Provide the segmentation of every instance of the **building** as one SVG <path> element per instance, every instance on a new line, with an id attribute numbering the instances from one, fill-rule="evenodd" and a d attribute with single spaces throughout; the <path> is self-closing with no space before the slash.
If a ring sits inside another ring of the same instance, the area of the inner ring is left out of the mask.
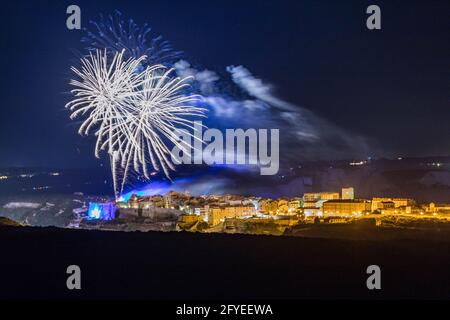
<path id="1" fill-rule="evenodd" d="M 267 199 L 262 199 L 260 203 L 260 211 L 265 214 L 268 214 L 275 215 L 278 209 L 278 202 L 277 200 Z"/>
<path id="2" fill-rule="evenodd" d="M 226 206 L 222 207 L 218 206 L 214 207 L 215 206 L 207 208 L 209 209 L 207 211 L 205 207 L 205 213 L 206 211 L 208 216 L 207 221 L 209 225 L 214 226 L 222 222 L 226 219 L 250 217 L 256 214 L 256 210 L 254 206 Z"/>
<path id="3" fill-rule="evenodd" d="M 164 196 L 163 195 L 164 207 L 167 208 L 174 208 L 173 199 L 171 194 L 170 193 L 168 194 Z"/>
<path id="4" fill-rule="evenodd" d="M 342 188 L 342 192 L 341 190 L 342 195 L 341 199 L 346 200 L 353 200 L 354 198 L 354 189 L 353 187 L 349 187 L 347 188 Z"/>
<path id="5" fill-rule="evenodd" d="M 395 209 L 395 203 L 392 201 L 385 201 L 381 202 L 381 209 L 386 210 L 391 209 Z"/>
<path id="6" fill-rule="evenodd" d="M 319 200 L 336 200 L 340 199 L 340 196 L 338 192 L 321 192 L 319 195 Z"/>
<path id="7" fill-rule="evenodd" d="M 304 208 L 303 211 L 304 217 L 307 218 L 314 217 L 318 217 L 323 216 L 323 213 L 322 208 L 316 208 L 310 207 L 312 208 Z"/>
<path id="8" fill-rule="evenodd" d="M 439 204 L 431 203 L 426 207 L 426 211 L 430 213 L 450 213 L 450 204 Z"/>
<path id="9" fill-rule="evenodd" d="M 316 202 L 320 200 L 335 200 L 340 199 L 340 196 L 338 192 L 322 192 L 320 193 L 305 193 L 303 196 L 303 201 L 306 202 Z"/>
<path id="10" fill-rule="evenodd" d="M 305 193 L 303 196 L 303 207 L 305 216 L 317 216 L 315 215 L 322 216 L 322 208 L 323 204 L 327 201 L 340 199 L 340 196 L 338 192 L 322 192 L 320 193 Z"/>
<path id="11" fill-rule="evenodd" d="M 315 201 L 313 201 L 303 202 L 303 213 L 306 218 L 314 216 L 322 216 L 323 214 L 323 209 L 322 211 L 323 204 L 330 200 L 320 200 L 320 193 L 319 195 L 319 199 Z"/>
<path id="12" fill-rule="evenodd" d="M 160 195 L 150 196 L 138 196 L 134 193 L 126 203 L 122 202 L 120 203 L 120 207 L 124 208 L 141 209 L 149 209 L 153 207 L 164 208 L 166 207 L 166 201 L 164 197 Z"/>
<path id="13" fill-rule="evenodd" d="M 298 213 L 300 212 L 303 205 L 303 200 L 300 198 L 294 198 L 289 201 L 288 208 L 288 212 L 293 215 Z"/>
<path id="14" fill-rule="evenodd" d="M 330 200 L 323 203 L 323 214 L 327 216 L 353 215 L 368 212 L 371 210 L 371 205 L 370 201 L 366 200 L 353 200 L 350 199 L 346 200 Z"/>
<path id="15" fill-rule="evenodd" d="M 373 198 L 372 200 L 371 211 L 377 211 L 392 209 L 397 209 L 403 207 L 411 207 L 415 205 L 415 204 L 414 200 L 405 198 Z M 392 208 L 392 204 L 393 202 L 393 206 Z"/>
<path id="16" fill-rule="evenodd" d="M 315 202 L 319 200 L 320 198 L 320 193 L 304 193 L 303 197 L 303 201 L 306 203 L 311 202 Z"/>
<path id="17" fill-rule="evenodd" d="M 289 210 L 289 201 L 285 199 L 280 199 L 278 202 L 278 207 L 276 213 L 279 214 L 284 215 L 288 214 Z"/>

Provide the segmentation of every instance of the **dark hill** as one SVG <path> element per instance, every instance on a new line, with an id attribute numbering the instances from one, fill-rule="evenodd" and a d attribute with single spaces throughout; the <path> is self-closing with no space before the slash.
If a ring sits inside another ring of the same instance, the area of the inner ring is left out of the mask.
<path id="1" fill-rule="evenodd" d="M 21 226 L 20 224 L 8 218 L 0 216 L 0 227 L 6 227 L 4 226 L 11 227 L 17 227 Z"/>
<path id="2" fill-rule="evenodd" d="M 375 298 L 450 298 L 450 281 L 448 275 L 450 268 L 450 243 L 427 240 L 357 241 L 288 237 L 177 233 L 124 233 L 25 227 L 21 228 L 3 228 L 0 232 L 0 242 L 2 246 L 0 269 L 1 279 L 0 298 L 113 299 L 247 299 Z M 73 264 L 80 265 L 82 272 L 82 291 L 74 292 L 66 289 L 66 267 Z M 380 265 L 382 272 L 382 290 L 374 292 L 366 289 L 366 268 L 373 264 Z"/>

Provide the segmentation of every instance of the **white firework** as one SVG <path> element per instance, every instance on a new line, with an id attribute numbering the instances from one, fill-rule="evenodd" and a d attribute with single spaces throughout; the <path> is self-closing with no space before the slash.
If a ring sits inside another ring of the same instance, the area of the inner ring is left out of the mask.
<path id="1" fill-rule="evenodd" d="M 124 50 L 120 53 L 116 53 L 111 62 L 108 62 L 108 58 L 106 50 L 102 52 L 97 50 L 95 55 L 91 53 L 89 56 L 81 59 L 81 71 L 74 67 L 70 68 L 81 80 L 71 80 L 70 85 L 77 87 L 70 92 L 77 98 L 65 105 L 72 111 L 71 119 L 86 115 L 88 116 L 81 125 L 79 129 L 79 134 L 84 135 L 88 135 L 91 129 L 96 128 L 97 141 L 95 151 L 96 157 L 99 157 L 100 150 L 108 146 L 108 153 L 113 154 L 114 150 L 114 137 L 119 129 L 124 126 L 124 122 L 130 115 L 130 103 L 132 96 L 136 94 L 136 90 L 141 85 L 142 75 L 134 71 L 140 66 L 140 62 L 146 58 L 123 60 Z"/>
<path id="2" fill-rule="evenodd" d="M 144 58 L 123 60 L 123 52 L 115 55 L 111 63 L 108 63 L 106 52 L 97 51 L 96 54 L 82 59 L 82 70 L 71 68 L 82 81 L 73 80 L 69 83 L 77 88 L 72 91 L 76 98 L 65 106 L 72 111 L 71 119 L 81 116 L 87 116 L 79 130 L 79 134 L 89 134 L 91 129 L 95 129 L 97 140 L 94 154 L 98 157 L 101 150 L 107 150 L 110 157 L 115 192 L 118 196 L 118 165 L 123 169 L 123 174 L 120 192 L 122 192 L 131 170 L 149 177 L 148 170 L 149 164 L 158 172 L 161 167 L 167 177 L 169 177 L 169 170 L 175 170 L 174 166 L 169 158 L 170 154 L 169 144 L 175 145 L 186 152 L 190 152 L 191 145 L 182 145 L 174 131 L 181 126 L 193 129 L 193 123 L 190 117 L 204 115 L 205 109 L 193 106 L 193 102 L 198 101 L 200 97 L 196 95 L 186 95 L 182 93 L 187 84 L 188 78 L 171 77 L 172 69 L 168 70 L 160 65 L 149 67 L 142 72 L 138 71 L 141 66 L 141 62 Z"/>

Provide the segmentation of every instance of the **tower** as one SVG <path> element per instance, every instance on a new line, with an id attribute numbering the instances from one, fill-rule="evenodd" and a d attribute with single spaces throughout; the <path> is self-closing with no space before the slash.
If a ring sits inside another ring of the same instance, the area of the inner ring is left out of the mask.
<path id="1" fill-rule="evenodd" d="M 353 187 L 350 187 L 346 188 L 342 188 L 342 199 L 345 200 L 353 200 L 354 198 L 354 189 Z"/>

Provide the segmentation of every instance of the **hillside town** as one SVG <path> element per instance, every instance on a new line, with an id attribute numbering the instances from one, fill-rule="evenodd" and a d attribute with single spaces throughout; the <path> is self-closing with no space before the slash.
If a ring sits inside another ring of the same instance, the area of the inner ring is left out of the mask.
<path id="1" fill-rule="evenodd" d="M 374 197 L 370 199 L 363 199 L 355 198 L 355 188 L 347 187 L 339 191 L 306 193 L 301 196 L 293 198 L 281 198 L 275 199 L 234 195 L 215 195 L 191 196 L 188 191 L 182 193 L 171 191 L 164 195 L 142 196 L 135 194 L 131 195 L 128 200 L 120 199 L 114 203 L 90 203 L 87 218 L 87 224 L 101 220 L 145 225 L 159 223 L 163 225 L 175 221 L 176 230 L 211 232 L 232 232 L 282 234 L 288 229 L 300 225 L 317 224 L 344 224 L 365 223 L 377 225 L 387 217 L 399 217 L 415 219 L 429 219 L 445 221 L 450 217 L 450 204 L 439 204 L 435 203 L 419 204 L 413 199 L 389 197 Z"/>

